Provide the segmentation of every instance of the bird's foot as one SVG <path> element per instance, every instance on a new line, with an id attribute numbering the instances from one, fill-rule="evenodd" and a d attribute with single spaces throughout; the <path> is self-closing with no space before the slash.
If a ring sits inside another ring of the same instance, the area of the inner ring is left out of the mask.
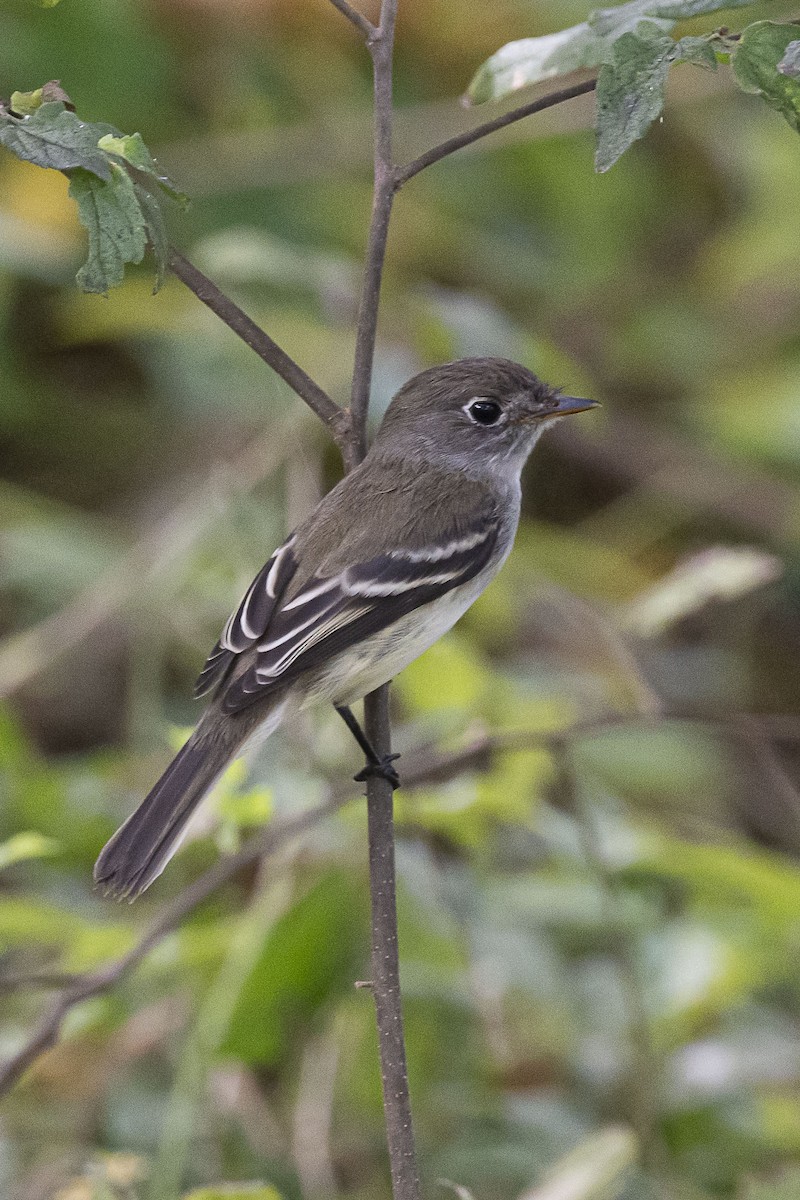
<path id="1" fill-rule="evenodd" d="M 400 785 L 400 777 L 392 763 L 401 756 L 396 753 L 387 755 L 382 758 L 376 757 L 374 761 L 368 761 L 364 768 L 353 777 L 356 782 L 365 782 L 371 777 L 383 778 L 391 784 L 393 790 L 397 790 Z"/>

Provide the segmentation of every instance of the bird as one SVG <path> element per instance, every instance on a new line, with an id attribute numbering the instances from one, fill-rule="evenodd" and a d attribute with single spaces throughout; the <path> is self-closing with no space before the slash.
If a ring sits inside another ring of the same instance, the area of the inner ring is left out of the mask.
<path id="1" fill-rule="evenodd" d="M 471 357 L 428 368 L 407 381 L 391 400 L 365 459 L 335 486 L 264 564 L 229 618 L 198 679 L 194 695 L 210 699 L 194 731 L 146 797 L 104 847 L 93 870 L 96 885 L 112 897 L 134 899 L 159 875 L 177 848 L 193 812 L 230 762 L 310 703 L 332 703 L 350 728 L 367 759 L 359 780 L 376 773 L 399 785 L 393 756 L 378 756 L 349 706 L 395 676 L 452 627 L 497 574 L 511 551 L 520 515 L 522 468 L 542 433 L 565 416 L 594 408 L 597 402 L 564 395 L 521 364 L 499 357 Z"/>

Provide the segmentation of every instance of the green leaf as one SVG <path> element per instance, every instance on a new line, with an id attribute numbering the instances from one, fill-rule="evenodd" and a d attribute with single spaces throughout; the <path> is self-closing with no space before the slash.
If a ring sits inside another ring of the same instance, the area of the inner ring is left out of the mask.
<path id="1" fill-rule="evenodd" d="M 627 33 L 614 43 L 612 62 L 601 69 L 597 89 L 597 146 L 595 158 L 596 171 L 606 172 L 634 142 L 641 137 L 663 109 L 666 78 L 676 45 L 670 37 Z"/>
<path id="2" fill-rule="evenodd" d="M 77 281 L 85 291 L 104 294 L 123 279 L 125 264 L 141 262 L 149 241 L 156 261 L 156 291 L 165 278 L 169 252 L 165 223 L 158 195 L 164 193 L 184 207 L 189 201 L 160 170 L 139 133 L 125 136 L 109 124 L 82 122 L 75 113 L 69 97 L 56 79 L 32 92 L 13 92 L 10 110 L 0 102 L 0 143 L 19 157 L 34 164 L 64 171 L 71 176 L 70 196 L 78 203 L 79 218 L 89 233 L 89 261 L 78 272 Z"/>
<path id="3" fill-rule="evenodd" d="M 677 22 L 724 9 L 732 9 L 752 4 L 753 0 L 634 0 L 625 5 L 596 10 L 589 16 L 589 22 L 595 27 L 602 30 L 610 26 L 618 28 L 621 20 L 633 17 L 655 17 Z"/>
<path id="4" fill-rule="evenodd" d="M 128 136 L 107 134 L 99 139 L 98 146 L 108 154 L 122 159 L 145 175 L 171 198 L 183 206 L 188 204 L 188 197 L 178 190 L 168 177 L 160 172 L 156 162 L 138 132 Z"/>
<path id="5" fill-rule="evenodd" d="M 769 106 L 779 111 L 796 131 L 800 132 L 800 82 L 790 74 L 781 72 L 779 68 L 789 48 L 796 39 L 797 26 L 785 25 L 765 21 L 752 24 L 743 31 L 741 39 L 734 51 L 733 60 L 734 76 L 744 92 L 760 94 Z"/>
<path id="6" fill-rule="evenodd" d="M 50 857 L 58 853 L 59 847 L 57 842 L 34 831 L 19 832 L 0 845 L 0 871 L 19 862 L 33 858 Z"/>
<path id="7" fill-rule="evenodd" d="M 140 183 L 134 182 L 134 191 L 144 221 L 147 238 L 150 244 L 156 264 L 156 280 L 155 291 L 159 290 L 165 279 L 169 253 L 169 245 L 163 213 L 158 200 Z"/>
<path id="8" fill-rule="evenodd" d="M 63 101 L 50 101 L 42 104 L 27 116 L 15 117 L 0 105 L 0 143 L 21 159 L 42 167 L 65 171 L 80 168 L 108 181 L 111 176 L 111 164 L 106 154 L 98 148 L 98 139 L 111 130 L 111 126 L 81 122 L 75 113 L 68 110 Z M 14 93 L 18 96 L 34 97 L 36 93 Z M 36 102 L 29 98 L 29 105 Z"/>
<path id="9" fill-rule="evenodd" d="M 77 276 L 78 284 L 87 292 L 105 294 L 109 288 L 122 282 L 125 264 L 142 262 L 147 242 L 147 225 L 134 183 L 124 168 L 110 163 L 111 176 L 107 182 L 83 170 L 72 172 L 69 195 L 78 203 L 79 219 L 87 230 L 89 238 L 89 257 Z"/>
<path id="10" fill-rule="evenodd" d="M 598 78 L 597 97 L 597 147 L 595 161 L 596 169 L 601 172 L 608 170 L 631 145 L 644 134 L 663 109 L 667 74 L 672 63 L 681 61 L 716 70 L 717 61 L 714 47 L 707 37 L 687 37 L 676 42 L 669 37 L 658 33 L 653 21 L 639 23 L 635 33 L 625 33 L 614 42 L 610 62 L 603 67 Z"/>
<path id="11" fill-rule="evenodd" d="M 472 103 L 480 103 L 501 97 L 523 87 L 582 68 L 596 67 L 610 60 L 614 44 L 625 34 L 635 32 L 643 20 L 662 33 L 668 33 L 677 21 L 726 8 L 740 7 L 751 0 L 635 0 L 628 4 L 596 10 L 582 23 L 556 33 L 512 42 L 503 47 L 481 66 L 469 86 L 468 97 Z M 706 64 L 711 65 L 709 53 L 702 51 Z"/>
<path id="12" fill-rule="evenodd" d="M 800 40 L 796 40 L 789 43 L 783 56 L 778 65 L 778 71 L 783 74 L 793 79 L 800 77 Z"/>
<path id="13" fill-rule="evenodd" d="M 47 102 L 62 102 L 67 109 L 74 112 L 74 106 L 65 90 L 61 86 L 60 81 L 52 80 L 32 92 L 13 92 L 11 96 L 10 107 L 14 114 L 20 116 L 30 115 Z"/>
<path id="14" fill-rule="evenodd" d="M 241 990 L 222 1050 L 246 1062 L 277 1063 L 289 1049 L 300 1025 L 331 995 L 351 986 L 359 958 L 364 919 L 361 887 L 351 874 L 332 869 L 277 922 L 269 934 L 257 963 Z"/>
<path id="15" fill-rule="evenodd" d="M 40 88 L 32 92 L 24 92 L 16 91 L 12 93 L 10 100 L 10 106 L 14 113 L 21 117 L 28 116 L 40 108 L 43 102 L 43 90 Z"/>
<path id="16" fill-rule="evenodd" d="M 500 98 L 524 87 L 583 68 L 597 67 L 603 60 L 608 48 L 606 39 L 598 36 L 585 22 L 560 32 L 540 37 L 522 39 L 506 44 L 481 66 L 469 85 L 467 96 L 471 103 L 479 104 Z"/>
<path id="17" fill-rule="evenodd" d="M 618 1195 L 625 1175 L 635 1163 L 638 1153 L 637 1139 L 632 1130 L 622 1126 L 611 1126 L 584 1140 L 580 1145 L 557 1162 L 540 1185 L 525 1193 L 523 1200 L 576 1200 L 609 1200 L 610 1195 Z"/>
<path id="18" fill-rule="evenodd" d="M 714 70 L 717 68 L 717 58 L 714 46 L 709 36 L 697 37 L 689 36 L 681 39 L 677 42 L 674 60 L 687 63 Z"/>

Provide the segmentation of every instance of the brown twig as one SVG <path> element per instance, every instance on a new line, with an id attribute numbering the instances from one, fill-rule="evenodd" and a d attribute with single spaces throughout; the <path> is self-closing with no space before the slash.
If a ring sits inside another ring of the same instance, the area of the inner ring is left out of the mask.
<path id="1" fill-rule="evenodd" d="M 375 31 L 375 28 L 370 21 L 348 3 L 347 0 L 330 0 L 334 7 L 362 33 L 366 39 L 371 38 Z"/>
<path id="2" fill-rule="evenodd" d="M 394 1200 L 419 1200 L 421 1193 L 414 1139 L 403 1027 L 399 964 L 396 901 L 395 857 L 392 787 L 387 780 L 373 776 L 369 779 L 367 791 L 372 944 L 371 949 L 371 991 L 376 1009 L 385 1118 Z M 387 685 L 367 697 L 365 712 L 367 736 L 380 754 L 389 753 L 391 748 Z"/>
<path id="3" fill-rule="evenodd" d="M 321 804 L 305 813 L 268 827 L 249 841 L 240 851 L 218 862 L 165 907 L 143 936 L 129 952 L 110 964 L 78 977 L 62 992 L 45 1012 L 24 1046 L 0 1067 L 0 1096 L 8 1091 L 30 1065 L 56 1042 L 65 1018 L 76 1005 L 88 999 L 106 992 L 137 966 L 195 907 L 249 863 L 274 853 L 289 841 L 310 829 L 342 806 L 353 793 L 349 790 L 337 793 Z"/>
<path id="4" fill-rule="evenodd" d="M 197 268 L 172 248 L 169 254 L 170 269 L 185 285 L 293 389 L 296 394 L 312 409 L 328 428 L 335 442 L 343 452 L 349 443 L 350 421 L 347 411 L 339 407 L 325 391 L 262 329 L 237 305 Z"/>
<path id="5" fill-rule="evenodd" d="M 352 788 L 345 788 L 309 812 L 267 828 L 255 836 L 236 854 L 222 859 L 165 908 L 134 948 L 115 962 L 87 975 L 61 975 L 53 971 L 0 978 L 0 988 L 23 986 L 46 988 L 67 985 L 43 1018 L 24 1047 L 0 1069 L 0 1095 L 7 1091 L 26 1069 L 55 1042 L 66 1014 L 79 1002 L 108 990 L 138 965 L 198 905 L 250 862 L 266 857 L 338 810 L 352 795 Z M 608 713 L 578 721 L 562 730 L 515 730 L 482 735 L 465 746 L 445 754 L 421 750 L 409 755 L 403 771 L 403 786 L 409 789 L 449 780 L 463 771 L 490 770 L 497 754 L 516 751 L 549 750 L 634 724 L 654 728 L 670 721 L 711 726 L 726 734 L 736 734 L 743 719 L 758 730 L 765 740 L 800 740 L 800 719 L 791 717 L 739 713 L 729 717 L 709 716 L 679 709 L 666 709 L 657 719 L 637 712 Z M 376 864 L 388 886 L 381 898 L 385 919 L 391 920 L 394 892 L 387 872 L 394 862 Z M 389 807 L 381 804 L 371 834 L 391 831 Z M 388 730 L 368 725 L 375 745 Z M 356 982 L 356 987 L 373 990 L 373 980 Z"/>
<path id="6" fill-rule="evenodd" d="M 367 791 L 371 922 L 371 989 L 376 1011 L 385 1121 L 394 1200 L 420 1200 L 421 1191 L 414 1141 L 404 1039 L 399 971 L 392 788 L 388 781 L 373 775 L 368 778 Z M 393 99 L 392 87 L 394 36 L 398 0 L 382 0 L 379 24 L 368 41 L 373 67 L 374 107 L 373 172 L 373 202 L 357 325 L 351 403 L 352 425 L 349 467 L 363 460 L 367 447 L 367 424 L 381 285 L 392 206 L 396 188 L 392 155 Z M 390 754 L 389 688 L 387 684 L 364 699 L 366 734 L 380 756 Z"/>
<path id="7" fill-rule="evenodd" d="M 460 134 L 456 135 L 433 147 L 405 165 L 397 168 L 394 176 L 395 188 L 398 189 L 420 172 L 455 152 L 503 128 L 529 116 L 595 90 L 597 81 L 595 77 L 540 97 Z"/>
<path id="8" fill-rule="evenodd" d="M 352 430 L 352 447 L 358 462 L 365 456 L 367 445 L 367 422 L 376 338 L 380 292 L 395 185 L 392 151 L 393 108 L 392 81 L 394 30 L 398 0 L 382 0 L 380 23 L 369 42 L 373 65 L 374 117 L 373 152 L 373 202 L 357 323 L 351 402 Z"/>

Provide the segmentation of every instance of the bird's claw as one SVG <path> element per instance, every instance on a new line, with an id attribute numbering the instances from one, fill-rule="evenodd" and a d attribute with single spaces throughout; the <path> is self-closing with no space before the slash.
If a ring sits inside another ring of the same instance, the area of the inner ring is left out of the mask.
<path id="1" fill-rule="evenodd" d="M 368 762 L 363 769 L 354 776 L 354 782 L 364 782 L 372 777 L 383 778 L 391 784 L 393 790 L 397 790 L 400 785 L 400 778 L 392 763 L 401 756 L 397 753 L 385 755 L 382 759 L 373 762 Z"/>

